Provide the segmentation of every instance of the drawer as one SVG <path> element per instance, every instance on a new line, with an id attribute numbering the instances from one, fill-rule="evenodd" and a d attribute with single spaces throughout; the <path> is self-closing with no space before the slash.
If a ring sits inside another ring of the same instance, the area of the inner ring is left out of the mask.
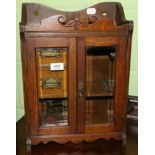
<path id="1" fill-rule="evenodd" d="M 50 64 L 45 64 L 47 65 L 41 65 L 37 67 L 38 76 L 42 78 L 50 77 L 55 76 L 61 74 L 64 76 L 66 76 L 67 72 L 68 68 L 67 70 L 67 66 L 68 65 L 64 64 L 64 70 L 56 71 L 51 71 L 50 68 Z"/>
<path id="2" fill-rule="evenodd" d="M 67 86 L 68 80 L 67 82 L 67 77 L 66 73 L 64 76 L 64 72 L 61 72 L 57 74 L 50 77 L 42 78 L 38 79 L 38 83 L 39 95 L 40 98 L 66 98 L 67 96 L 67 92 L 68 84 Z"/>
<path id="3" fill-rule="evenodd" d="M 46 65 L 52 63 L 60 63 L 60 62 L 65 64 L 67 61 L 67 48 L 38 48 L 36 49 L 37 63 L 40 65 L 38 66 L 42 66 L 42 64 Z"/>
<path id="4" fill-rule="evenodd" d="M 37 67 L 38 85 L 39 97 L 42 98 L 66 98 L 67 96 L 67 87 L 68 79 L 67 81 L 68 76 L 67 67 L 67 48 L 40 48 L 36 50 L 37 54 L 36 53 L 37 63 Z M 50 68 L 50 64 L 52 63 L 63 63 L 64 65 L 64 69 L 62 70 L 51 70 Z"/>

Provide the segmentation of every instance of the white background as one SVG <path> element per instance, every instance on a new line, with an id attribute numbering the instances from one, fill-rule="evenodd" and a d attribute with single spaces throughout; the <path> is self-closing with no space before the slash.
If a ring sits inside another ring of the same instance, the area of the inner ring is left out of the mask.
<path id="1" fill-rule="evenodd" d="M 139 20 L 138 27 L 138 42 L 139 46 L 138 53 L 138 82 L 139 85 L 138 90 L 138 95 L 139 99 L 138 103 L 139 117 L 138 115 L 139 123 L 139 155 L 155 155 L 155 1 L 153 0 L 139 0 L 138 16 Z"/>

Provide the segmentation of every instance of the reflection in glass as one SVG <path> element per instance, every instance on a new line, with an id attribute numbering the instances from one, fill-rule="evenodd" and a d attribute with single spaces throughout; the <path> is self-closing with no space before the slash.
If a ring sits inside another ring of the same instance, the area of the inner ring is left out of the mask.
<path id="1" fill-rule="evenodd" d="M 97 124 L 108 123 L 112 123 L 113 121 L 113 100 L 112 98 L 110 99 L 87 99 L 86 104 L 86 124 Z"/>
<path id="2" fill-rule="evenodd" d="M 112 123 L 113 121 L 113 114 L 114 94 L 114 88 L 115 80 L 114 82 L 115 74 L 115 64 L 116 48 L 114 47 L 87 47 L 86 50 L 86 123 L 89 124 L 93 124 Z"/>
<path id="3" fill-rule="evenodd" d="M 52 126 L 61 125 L 67 125 L 68 121 L 67 122 L 68 118 L 68 104 L 66 99 L 46 99 L 48 100 L 43 99 L 41 100 L 40 101 L 40 108 L 41 120 L 41 124 L 44 125 L 54 125 Z"/>

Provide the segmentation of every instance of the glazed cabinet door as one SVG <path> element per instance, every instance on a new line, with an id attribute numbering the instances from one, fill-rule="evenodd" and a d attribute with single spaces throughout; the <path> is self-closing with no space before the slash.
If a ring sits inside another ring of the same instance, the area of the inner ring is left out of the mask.
<path id="1" fill-rule="evenodd" d="M 29 80 L 27 83 L 29 86 L 29 91 L 33 98 L 29 98 L 28 106 L 30 110 L 28 116 L 29 114 L 29 121 L 31 124 L 31 130 L 30 128 L 31 135 L 42 135 L 67 134 L 76 132 L 76 123 L 75 125 L 76 119 L 76 42 L 75 38 L 46 38 L 43 37 L 39 38 L 28 38 L 26 39 L 27 69 L 30 71 L 27 71 Z"/>
<path id="2" fill-rule="evenodd" d="M 86 38 L 82 37 L 78 39 L 78 98 L 77 102 L 78 112 L 77 118 L 78 126 L 78 133 L 102 133 L 107 132 L 122 131 L 123 115 L 124 90 L 125 72 L 125 57 L 126 39 L 122 37 L 86 37 Z"/>

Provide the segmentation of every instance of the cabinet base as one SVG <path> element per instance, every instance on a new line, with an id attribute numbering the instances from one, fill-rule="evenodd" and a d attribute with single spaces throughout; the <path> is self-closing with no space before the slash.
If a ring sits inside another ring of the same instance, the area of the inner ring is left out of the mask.
<path id="1" fill-rule="evenodd" d="M 39 136 L 33 136 L 29 138 L 30 143 L 28 144 L 32 145 L 36 145 L 42 142 L 43 143 L 45 144 L 51 141 L 52 141 L 56 142 L 60 144 L 64 144 L 68 142 L 71 142 L 75 144 L 78 144 L 82 142 L 89 142 L 87 143 L 93 142 L 99 139 L 103 139 L 108 140 L 112 139 L 117 140 L 123 140 L 122 135 L 122 133 L 120 132 L 112 132 L 112 133 L 96 134 L 77 134 L 61 135 L 55 135 Z"/>

